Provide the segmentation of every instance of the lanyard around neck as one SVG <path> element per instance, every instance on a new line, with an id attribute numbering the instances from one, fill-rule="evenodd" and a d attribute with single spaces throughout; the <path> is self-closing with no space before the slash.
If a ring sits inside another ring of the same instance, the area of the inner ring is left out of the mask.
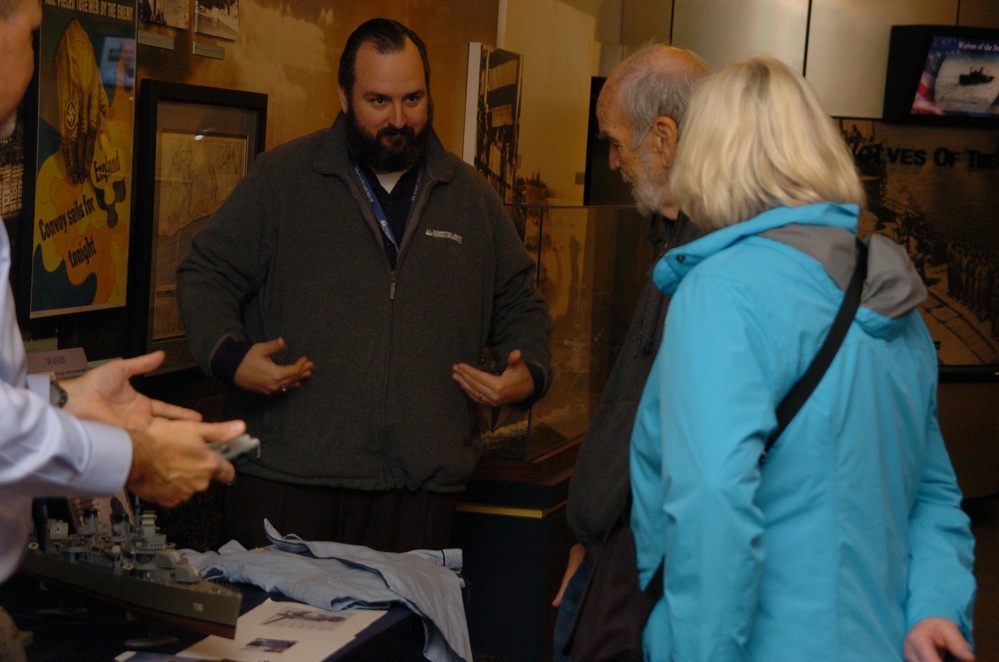
<path id="1" fill-rule="evenodd" d="M 351 156 L 351 163 L 359 179 L 375 218 L 387 239 L 391 242 L 398 252 L 399 244 L 389 224 L 387 217 L 370 184 L 357 162 Z M 417 177 L 413 187 L 410 203 L 410 211 L 415 201 L 419 188 L 420 180 L 422 176 L 422 170 L 417 173 Z"/>

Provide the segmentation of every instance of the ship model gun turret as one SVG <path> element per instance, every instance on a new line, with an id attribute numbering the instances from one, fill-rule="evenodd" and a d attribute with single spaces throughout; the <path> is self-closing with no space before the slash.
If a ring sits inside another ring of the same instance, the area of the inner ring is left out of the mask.
<path id="1" fill-rule="evenodd" d="M 187 563 L 182 554 L 157 527 L 155 511 L 135 507 L 134 522 L 117 500 L 112 500 L 113 512 L 108 523 L 102 522 L 97 508 L 85 508 L 76 531 L 71 534 L 69 523 L 45 516 L 44 507 L 36 507 L 33 519 L 35 531 L 21 567 L 27 573 L 150 617 L 165 620 L 207 633 L 233 638 L 241 604 L 241 593 L 204 579 L 198 569 Z"/>

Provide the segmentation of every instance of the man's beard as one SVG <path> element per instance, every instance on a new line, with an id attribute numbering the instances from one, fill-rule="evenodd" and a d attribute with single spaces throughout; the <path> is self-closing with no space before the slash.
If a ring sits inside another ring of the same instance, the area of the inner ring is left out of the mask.
<path id="1" fill-rule="evenodd" d="M 654 190 L 650 182 L 646 180 L 643 180 L 638 182 L 634 182 L 632 188 L 632 195 L 635 201 L 638 212 L 644 216 L 650 216 L 659 212 L 659 191 Z"/>
<path id="2" fill-rule="evenodd" d="M 352 109 L 348 108 L 346 112 L 348 143 L 352 152 L 359 162 L 376 172 L 388 173 L 407 170 L 421 160 L 426 150 L 433 118 L 428 116 L 428 121 L 422 130 L 418 133 L 409 124 L 399 128 L 388 126 L 380 129 L 374 137 L 367 134 L 363 128 L 358 125 Z"/>
<path id="3" fill-rule="evenodd" d="M 632 182 L 629 178 L 624 178 L 632 184 L 632 195 L 635 200 L 637 210 L 644 216 L 651 216 L 660 212 L 665 207 L 669 206 L 669 170 L 665 170 L 653 160 L 653 156 L 644 150 L 638 154 L 640 173 Z"/>

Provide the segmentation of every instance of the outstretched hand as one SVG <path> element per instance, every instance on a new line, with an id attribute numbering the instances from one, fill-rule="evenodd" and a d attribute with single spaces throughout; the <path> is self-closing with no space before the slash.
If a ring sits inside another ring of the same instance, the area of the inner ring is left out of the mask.
<path id="1" fill-rule="evenodd" d="M 239 365 L 234 376 L 234 384 L 244 390 L 263 395 L 267 395 L 279 392 L 284 393 L 291 389 L 300 387 L 304 381 L 310 378 L 315 368 L 315 363 L 303 356 L 290 365 L 277 364 L 273 359 L 273 355 L 286 349 L 286 344 L 282 337 L 273 340 L 254 344 Z"/>
<path id="2" fill-rule="evenodd" d="M 79 377 L 61 382 L 68 395 L 64 410 L 78 418 L 95 421 L 128 429 L 132 444 L 132 463 L 126 486 L 141 498 L 170 508 L 188 499 L 195 493 L 207 489 L 211 481 L 230 482 L 235 478 L 235 468 L 207 446 L 206 442 L 228 441 L 245 432 L 245 422 L 236 420 L 218 423 L 203 423 L 198 412 L 150 398 L 135 391 L 130 382 L 131 377 L 150 372 L 161 365 L 165 357 L 162 350 L 130 359 L 111 361 L 88 371 Z"/>
<path id="3" fill-rule="evenodd" d="M 149 398 L 135 391 L 130 382 L 131 377 L 151 372 L 161 365 L 165 357 L 164 351 L 158 351 L 130 359 L 116 359 L 88 371 L 79 377 L 61 382 L 68 395 L 65 410 L 78 418 L 100 422 L 132 430 L 141 430 L 150 424 L 154 417 L 193 421 L 201 421 L 201 415 L 196 411 Z"/>
<path id="4" fill-rule="evenodd" d="M 235 467 L 207 446 L 206 442 L 228 441 L 245 432 L 244 421 L 230 421 L 219 423 L 211 423 L 155 418 L 145 430 L 130 432 L 133 449 L 131 469 L 125 486 L 142 499 L 168 507 L 177 506 L 197 492 L 206 490 L 213 480 L 229 484 L 235 477 Z"/>
<path id="5" fill-rule="evenodd" d="M 453 365 L 452 370 L 452 377 L 471 399 L 481 404 L 494 407 L 522 402 L 533 394 L 535 387 L 530 371 L 522 360 L 520 349 L 511 351 L 508 357 L 506 369 L 499 376 L 483 371 L 464 363 Z"/>
<path id="6" fill-rule="evenodd" d="M 963 662 L 973 662 L 975 658 L 969 643 L 962 635 L 956 623 L 948 619 L 935 617 L 922 619 L 912 627 L 906 636 L 902 653 L 906 662 L 942 662 L 948 655 Z"/>

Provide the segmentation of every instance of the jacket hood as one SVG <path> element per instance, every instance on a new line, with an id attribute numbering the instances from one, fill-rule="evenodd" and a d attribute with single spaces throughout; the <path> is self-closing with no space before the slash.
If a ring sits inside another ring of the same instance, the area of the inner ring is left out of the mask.
<path id="1" fill-rule="evenodd" d="M 714 231 L 697 240 L 668 252 L 655 267 L 653 277 L 657 285 L 667 296 L 671 296 L 687 274 L 704 260 L 745 240 L 759 236 L 781 242 L 814 258 L 841 290 L 846 290 L 856 262 L 855 240 L 859 210 L 856 205 L 821 203 L 794 208 L 782 207 L 769 210 L 747 221 Z M 904 248 L 882 235 L 874 235 L 865 241 L 868 247 L 868 272 L 864 284 L 857 320 L 870 335 L 889 338 L 892 334 L 892 321 L 910 313 L 927 297 L 927 290 Z"/>

